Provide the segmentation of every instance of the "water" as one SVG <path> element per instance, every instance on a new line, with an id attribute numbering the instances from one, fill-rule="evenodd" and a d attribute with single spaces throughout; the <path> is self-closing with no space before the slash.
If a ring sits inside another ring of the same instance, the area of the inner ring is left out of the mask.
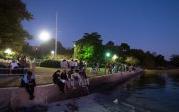
<path id="1" fill-rule="evenodd" d="M 63 102 L 59 102 L 55 104 L 50 105 L 49 108 L 49 112 L 55 112 L 55 110 L 61 110 L 64 104 L 64 106 L 72 103 L 73 101 L 73 105 L 75 105 L 77 110 L 75 111 L 84 112 L 179 112 L 179 74 L 172 74 L 163 73 L 159 74 L 145 74 L 141 76 L 129 81 L 125 84 L 121 85 L 111 88 L 101 90 L 88 96 L 83 97 L 76 99 L 70 100 Z"/>
<path id="2" fill-rule="evenodd" d="M 164 73 L 160 74 L 145 74 L 138 78 L 134 80 L 130 81 L 122 86 L 118 86 L 110 90 L 106 91 L 99 92 L 98 97 L 97 95 L 96 101 L 102 105 L 103 105 L 108 108 L 108 110 L 112 112 L 117 111 L 136 111 L 161 112 L 179 112 L 179 74 L 169 74 Z M 114 104 L 113 100 L 118 99 L 118 104 L 114 105 Z"/>

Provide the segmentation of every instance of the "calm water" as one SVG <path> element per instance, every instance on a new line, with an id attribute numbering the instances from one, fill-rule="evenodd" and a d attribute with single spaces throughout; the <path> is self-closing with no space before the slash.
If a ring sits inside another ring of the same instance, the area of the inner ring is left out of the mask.
<path id="1" fill-rule="evenodd" d="M 96 101 L 100 104 L 104 106 L 109 112 L 135 112 L 133 111 L 140 112 L 179 112 L 179 74 L 175 74 L 175 75 L 171 74 L 163 73 L 161 74 L 145 74 L 135 79 L 130 81 L 122 86 L 123 87 L 119 86 L 106 91 L 102 91 L 98 93 L 95 97 Z"/>
<path id="2" fill-rule="evenodd" d="M 104 89 L 97 88 L 101 90 L 86 96 L 82 97 L 65 101 L 58 102 L 53 104 L 50 104 L 49 107 L 48 112 L 63 112 L 67 110 L 71 110 L 78 112 L 179 112 L 179 74 L 174 74 L 176 75 L 164 73 L 160 74 L 145 74 L 133 79 L 122 85 L 116 86 L 112 88 Z M 72 106 L 67 106 L 70 105 Z"/>

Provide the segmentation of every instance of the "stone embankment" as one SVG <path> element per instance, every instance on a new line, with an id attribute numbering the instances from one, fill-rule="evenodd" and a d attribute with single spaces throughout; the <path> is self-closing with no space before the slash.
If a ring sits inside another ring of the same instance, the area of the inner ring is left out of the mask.
<path id="1" fill-rule="evenodd" d="M 8 107 L 12 107 L 13 109 L 25 106 L 32 105 L 42 105 L 57 101 L 62 100 L 73 97 L 76 97 L 80 95 L 84 95 L 88 93 L 85 93 L 84 89 L 79 90 L 71 91 L 66 94 L 62 94 L 57 86 L 53 84 L 47 84 L 49 85 L 45 85 L 37 86 L 35 89 L 35 99 L 33 100 L 29 100 L 28 95 L 24 88 L 15 87 L 5 88 L 0 88 L 0 110 L 1 112 L 5 111 L 9 109 Z M 130 72 L 126 72 L 111 74 L 103 76 L 97 76 L 89 79 L 90 83 L 90 89 L 94 89 L 96 87 L 100 86 L 104 86 L 104 84 L 118 83 L 122 83 L 131 78 L 143 72 L 142 70 L 138 70 L 136 71 Z"/>

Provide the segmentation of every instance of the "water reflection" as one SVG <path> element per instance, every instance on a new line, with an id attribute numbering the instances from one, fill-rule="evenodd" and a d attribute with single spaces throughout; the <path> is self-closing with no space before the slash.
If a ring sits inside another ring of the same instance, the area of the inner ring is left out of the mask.
<path id="1" fill-rule="evenodd" d="M 100 95 L 96 95 L 96 101 L 100 104 L 107 108 L 108 112 L 119 111 L 117 112 L 124 111 L 129 111 L 144 112 L 148 111 L 155 112 L 178 112 L 179 108 L 178 103 L 179 105 L 179 75 L 175 74 L 159 73 L 161 74 L 144 74 L 137 78 L 132 80 L 128 81 L 128 83 L 103 91 L 100 92 Z M 113 101 L 118 98 L 119 104 L 114 104 Z"/>
<path id="2" fill-rule="evenodd" d="M 163 75 L 159 74 L 144 74 L 144 76 L 143 74 L 137 82 L 136 82 L 135 86 L 139 89 L 144 89 L 145 88 L 152 89 L 165 88 L 166 82 L 166 74 L 161 74 Z"/>

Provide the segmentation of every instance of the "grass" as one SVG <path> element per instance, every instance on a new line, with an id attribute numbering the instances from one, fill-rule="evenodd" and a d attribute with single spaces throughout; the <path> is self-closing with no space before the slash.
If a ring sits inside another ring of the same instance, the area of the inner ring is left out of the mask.
<path id="1" fill-rule="evenodd" d="M 41 85 L 53 83 L 52 78 L 53 73 L 57 70 L 59 69 L 55 68 L 50 68 L 40 67 L 36 67 L 35 72 L 36 77 L 36 81 L 37 85 Z M 20 85 L 20 76 L 0 76 L 0 87 L 15 87 L 13 86 L 19 87 Z M 100 76 L 105 74 L 105 69 L 103 68 L 100 69 L 97 74 L 93 74 L 91 68 L 87 68 L 86 73 L 87 71 L 87 76 L 90 77 Z"/>

